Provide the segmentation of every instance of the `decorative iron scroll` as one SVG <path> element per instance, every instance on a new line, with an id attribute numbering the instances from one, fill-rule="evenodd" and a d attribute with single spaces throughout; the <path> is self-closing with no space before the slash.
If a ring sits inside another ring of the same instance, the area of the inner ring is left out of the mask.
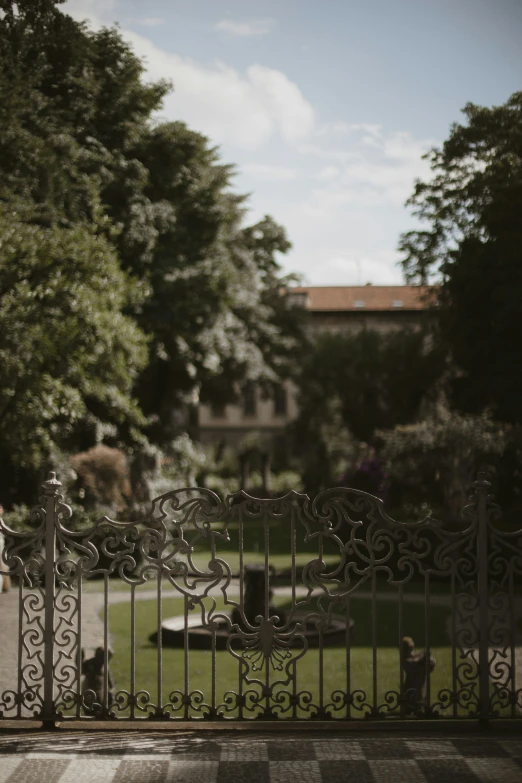
<path id="1" fill-rule="evenodd" d="M 5 535 L 5 543 L 0 564 L 0 571 L 7 573 L 18 583 L 19 596 L 18 615 L 18 628 L 3 628 L 3 634 L 17 634 L 17 669 L 10 681 L 9 687 L 0 691 L 0 717 L 13 718 L 38 717 L 41 713 L 43 705 L 44 649 L 44 623 L 45 591 L 43 581 L 44 568 L 45 512 L 42 498 L 42 506 L 32 509 L 30 517 L 34 530 L 26 533 L 13 533 L 0 521 L 0 529 Z"/>
<path id="2" fill-rule="evenodd" d="M 241 491 L 222 500 L 212 491 L 200 488 L 171 491 L 154 500 L 147 518 L 126 522 L 104 517 L 85 530 L 77 530 L 72 512 L 56 489 L 52 525 L 56 539 L 53 590 L 45 582 L 46 506 L 44 502 L 32 512 L 33 531 L 21 534 L 0 525 L 5 535 L 4 562 L 20 592 L 17 683 L 0 692 L 0 717 L 44 717 L 44 678 L 53 677 L 53 719 L 182 719 L 232 720 L 381 719 L 395 717 L 476 717 L 486 709 L 490 717 L 521 717 L 522 687 L 516 626 L 521 609 L 518 593 L 522 571 L 522 531 L 506 533 L 497 528 L 499 512 L 480 480 L 462 516 L 462 529 L 448 530 L 429 516 L 417 522 L 398 522 L 387 515 L 381 500 L 363 492 L 345 488 L 328 489 L 314 498 L 293 492 L 279 499 L 256 499 Z M 156 693 L 140 687 L 132 625 L 129 641 L 130 683 L 113 691 L 110 670 L 109 595 L 117 585 L 127 587 L 130 611 L 133 618 L 140 587 L 153 585 L 157 616 Z M 418 656 L 423 695 L 415 701 L 405 689 L 400 637 L 412 635 L 402 619 L 414 598 L 424 612 L 422 655 Z M 90 689 L 86 689 L 83 639 L 87 602 L 85 588 L 95 578 L 102 584 L 99 667 Z M 166 595 L 182 600 L 183 672 L 165 670 L 162 646 L 162 599 Z M 377 606 L 384 601 L 398 609 L 397 642 L 387 653 L 396 661 L 395 686 L 380 687 Z M 373 686 L 358 688 L 352 662 L 357 629 L 350 616 L 354 606 L 364 598 L 371 617 L 372 638 L 366 653 Z M 190 687 L 191 621 L 197 613 L 199 630 L 209 642 L 210 690 Z M 439 662 L 432 662 L 430 628 L 432 606 L 447 606 L 447 641 L 443 652 L 450 664 L 445 686 L 435 685 Z M 289 545 L 283 586 L 278 588 L 287 601 L 282 609 L 272 605 L 275 575 L 271 560 L 270 539 L 283 529 Z M 260 593 L 252 604 L 245 580 L 245 538 L 258 530 L 260 542 Z M 344 653 L 343 668 L 335 687 L 328 686 L 328 643 L 334 636 Z M 224 656 L 232 663 L 236 685 L 223 693 L 217 664 Z M 487 584 L 479 580 L 480 525 L 487 526 Z M 44 655 L 45 617 L 53 617 L 52 657 Z M 479 672 L 486 664 L 490 694 L 480 693 Z M 317 683 L 311 688 L 308 661 L 314 660 Z M 489 618 L 485 646 L 484 617 Z"/>
<path id="3" fill-rule="evenodd" d="M 522 654 L 521 595 L 517 595 L 516 586 L 522 576 L 522 531 L 508 532 L 499 530 L 496 525 L 501 518 L 500 508 L 488 495 L 487 522 L 489 537 L 488 568 L 489 578 L 489 586 L 487 598 L 489 627 L 489 658 L 490 696 L 489 711 L 494 717 L 506 716 L 513 717 L 520 716 L 522 709 Z"/>

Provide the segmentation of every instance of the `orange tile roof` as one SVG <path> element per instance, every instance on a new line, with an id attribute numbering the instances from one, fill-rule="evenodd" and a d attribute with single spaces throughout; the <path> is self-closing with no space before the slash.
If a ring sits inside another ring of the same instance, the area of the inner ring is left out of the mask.
<path id="1" fill-rule="evenodd" d="M 306 308 L 311 311 L 389 311 L 422 310 L 427 309 L 428 305 L 424 297 L 429 293 L 430 288 L 426 286 L 397 285 L 393 286 L 367 285 L 363 286 L 315 286 L 293 287 L 289 290 L 289 294 L 308 294 Z"/>

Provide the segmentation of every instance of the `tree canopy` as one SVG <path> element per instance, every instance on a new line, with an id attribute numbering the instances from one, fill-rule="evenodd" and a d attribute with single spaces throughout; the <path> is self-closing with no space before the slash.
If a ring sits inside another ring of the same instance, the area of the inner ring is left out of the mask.
<path id="1" fill-rule="evenodd" d="M 122 311 L 135 297 L 135 288 L 119 267 L 115 251 L 104 237 L 95 235 L 90 227 L 77 224 L 74 228 L 44 227 L 24 220 L 26 208 L 3 202 L 0 206 L 0 414 L 2 461 L 22 469 L 38 469 L 58 444 L 67 444 L 79 423 L 89 421 L 92 429 L 108 428 L 110 434 L 121 428 L 143 428 L 145 419 L 132 395 L 133 384 L 147 357 L 146 337 L 134 321 Z"/>
<path id="2" fill-rule="evenodd" d="M 231 401 L 242 383 L 251 378 L 267 384 L 284 376 L 300 335 L 295 311 L 286 307 L 281 291 L 287 283 L 276 258 L 290 247 L 283 228 L 268 216 L 254 226 L 244 226 L 246 199 L 232 190 L 233 166 L 222 164 L 218 152 L 205 137 L 180 122 L 159 122 L 154 118 L 171 86 L 166 82 L 147 83 L 144 66 L 116 28 L 93 30 L 67 16 L 53 0 L 4 2 L 0 38 L 0 283 L 7 292 L 0 302 L 0 321 L 9 331 L 0 348 L 7 358 L 0 368 L 0 379 L 7 408 L 4 423 L 3 459 L 12 465 L 36 464 L 51 447 L 87 448 L 95 443 L 79 441 L 95 420 L 117 427 L 117 439 L 129 446 L 148 439 L 166 447 L 187 424 L 184 411 L 200 398 Z M 12 403 L 12 389 L 25 388 L 33 401 L 47 389 L 46 401 L 29 408 Z M 48 427 L 62 416 L 64 427 Z"/>
<path id="3" fill-rule="evenodd" d="M 399 425 L 392 430 L 379 432 L 379 437 L 382 441 L 382 456 L 386 462 L 392 488 L 390 502 L 397 507 L 407 504 L 419 507 L 423 504 L 430 503 L 432 513 L 451 523 L 462 523 L 461 511 L 469 499 L 470 488 L 479 470 L 489 470 L 496 464 L 501 464 L 500 459 L 504 454 L 509 436 L 506 427 L 496 422 L 485 412 L 478 416 L 458 413 L 449 409 L 441 397 L 436 403 L 431 405 L 420 421 Z"/>
<path id="4" fill-rule="evenodd" d="M 363 330 L 355 334 L 329 333 L 318 336 L 308 351 L 298 380 L 300 416 L 295 425 L 295 435 L 299 450 L 305 461 L 305 487 L 328 486 L 349 469 L 354 457 L 354 441 L 372 442 L 376 430 L 412 422 L 419 415 L 423 401 L 434 394 L 444 366 L 444 354 L 430 343 L 428 336 L 424 330 L 402 330 L 385 334 L 372 330 Z"/>
<path id="5" fill-rule="evenodd" d="M 418 182 L 409 203 L 417 217 L 428 226 L 403 234 L 399 248 L 404 254 L 403 265 L 407 279 L 412 282 L 441 281 L 438 297 L 441 340 L 450 352 L 455 368 L 450 390 L 451 399 L 462 411 L 477 413 L 487 407 L 497 419 L 522 424 L 522 389 L 517 370 L 522 361 L 522 310 L 520 303 L 522 296 L 522 92 L 517 92 L 503 105 L 490 108 L 469 104 L 464 108 L 467 124 L 454 124 L 446 143 L 428 153 L 434 176 L 429 182 Z"/>

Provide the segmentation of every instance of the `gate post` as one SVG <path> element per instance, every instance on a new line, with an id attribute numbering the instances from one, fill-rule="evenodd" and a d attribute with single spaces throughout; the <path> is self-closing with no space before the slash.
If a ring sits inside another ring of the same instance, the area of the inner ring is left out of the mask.
<path id="1" fill-rule="evenodd" d="M 485 479 L 485 473 L 480 472 L 474 484 L 477 501 L 477 544 L 478 578 L 479 624 L 479 694 L 480 714 L 479 718 L 481 725 L 487 726 L 489 721 L 489 596 L 488 573 L 488 539 L 487 506 L 488 496 L 491 483 Z"/>
<path id="2" fill-rule="evenodd" d="M 44 684 L 43 707 L 42 717 L 44 729 L 55 729 L 55 718 L 53 693 L 54 677 L 54 626 L 55 604 L 55 577 L 57 505 L 61 483 L 56 478 L 55 472 L 49 472 L 47 480 L 43 483 L 45 506 L 45 612 L 44 639 Z"/>

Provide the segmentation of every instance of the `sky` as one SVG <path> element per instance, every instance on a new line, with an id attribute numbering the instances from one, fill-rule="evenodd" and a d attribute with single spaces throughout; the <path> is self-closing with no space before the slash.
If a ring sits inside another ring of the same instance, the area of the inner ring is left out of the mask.
<path id="1" fill-rule="evenodd" d="M 465 121 L 461 111 L 467 102 L 489 106 L 503 104 L 512 93 L 522 89 L 522 0 L 273 0 L 69 0 L 61 8 L 78 19 L 87 19 L 93 28 L 118 22 L 125 39 L 147 63 L 148 79 L 169 78 L 175 89 L 166 99 L 160 116 L 166 120 L 181 120 L 219 147 L 222 162 L 235 164 L 234 191 L 250 194 L 245 222 L 250 224 L 269 214 L 286 228 L 293 250 L 279 259 L 285 272 L 298 272 L 308 285 L 402 284 L 397 246 L 401 232 L 417 226 L 405 203 L 417 178 L 430 178 L 430 169 L 422 154 L 447 139 L 452 123 Z"/>

